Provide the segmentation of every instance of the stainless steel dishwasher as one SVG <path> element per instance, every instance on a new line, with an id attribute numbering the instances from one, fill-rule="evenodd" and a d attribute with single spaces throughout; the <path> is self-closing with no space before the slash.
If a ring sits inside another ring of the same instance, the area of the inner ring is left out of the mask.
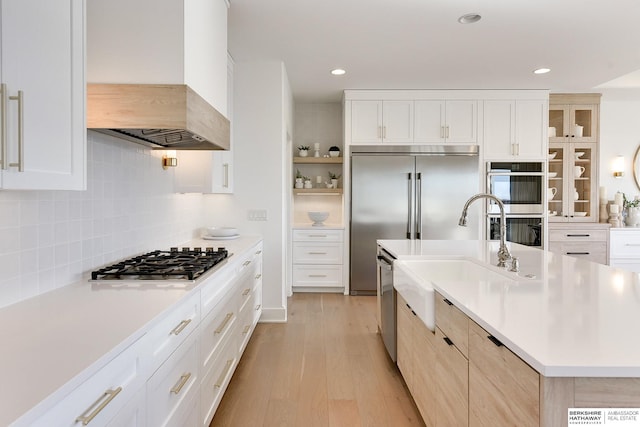
<path id="1" fill-rule="evenodd" d="M 380 308 L 381 335 L 386 348 L 392 360 L 396 362 L 397 357 L 396 352 L 396 307 L 395 294 L 393 284 L 393 262 L 396 258 L 382 248 L 378 247 L 377 256 L 378 280 L 377 291 L 381 301 Z"/>

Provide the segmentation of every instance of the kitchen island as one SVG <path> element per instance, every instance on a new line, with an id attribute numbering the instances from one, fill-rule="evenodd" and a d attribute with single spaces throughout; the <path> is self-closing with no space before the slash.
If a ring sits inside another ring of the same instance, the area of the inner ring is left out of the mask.
<path id="1" fill-rule="evenodd" d="M 103 425 L 118 412 L 128 411 L 139 419 L 147 418 L 152 426 L 152 416 L 144 411 L 146 390 L 151 403 L 153 380 L 170 363 L 163 363 L 183 353 L 197 363 L 202 358 L 202 366 L 196 366 L 173 395 L 187 402 L 196 419 L 200 418 L 199 394 L 201 377 L 206 377 L 207 371 L 202 367 L 216 364 L 205 351 L 205 339 L 198 340 L 199 333 L 219 325 L 215 317 L 216 312 L 223 309 L 222 316 L 231 309 L 235 316 L 222 322 L 229 331 L 215 330 L 222 342 L 216 349 L 223 347 L 235 350 L 232 365 L 226 366 L 224 387 L 217 383 L 216 390 L 225 388 L 244 347 L 252 331 L 260 311 L 260 282 L 262 239 L 258 236 L 243 236 L 235 240 L 204 240 L 198 238 L 180 245 L 186 247 L 226 247 L 231 256 L 223 263 L 209 271 L 198 281 L 88 282 L 88 276 L 76 283 L 10 306 L 0 309 L 0 339 L 3 344 L 0 353 L 0 426 L 35 426 L 73 425 L 87 407 L 95 409 L 90 403 L 108 402 L 104 411 L 96 416 L 92 425 Z M 104 390 L 81 393 L 99 375 L 106 376 L 113 398 L 99 399 Z M 259 309 L 246 310 L 248 326 L 241 324 L 241 305 L 248 301 L 253 301 Z M 216 372 L 212 382 L 219 381 L 223 374 Z M 166 337 L 175 337 L 176 343 L 168 342 Z M 61 416 L 63 411 L 69 412 L 71 417 Z M 154 414 L 166 408 L 155 408 Z M 165 332 L 164 326 L 169 326 L 170 333 Z M 129 408 L 133 402 L 139 408 Z M 110 425 L 125 425 L 114 421 Z"/>
<path id="2" fill-rule="evenodd" d="M 631 331 L 640 323 L 640 280 L 637 274 L 574 258 L 510 243 L 511 254 L 519 259 L 520 272 L 514 273 L 496 268 L 498 242 L 472 241 L 437 241 L 379 240 L 379 244 L 398 259 L 394 264 L 394 268 L 407 274 L 423 287 L 430 287 L 434 290 L 436 327 L 420 319 L 432 335 L 440 330 L 438 310 L 452 306 L 458 319 L 463 319 L 465 331 L 461 351 L 468 363 L 468 413 L 470 418 L 478 416 L 477 405 L 486 406 L 488 402 L 476 402 L 477 379 L 482 366 L 475 362 L 472 345 L 474 338 L 490 337 L 496 346 L 508 349 L 539 378 L 536 382 L 538 403 L 534 408 L 539 420 L 531 425 L 552 426 L 567 425 L 567 408 L 640 407 L 640 343 Z M 453 260 L 463 260 L 488 269 L 492 273 L 460 280 L 458 274 L 448 279 L 443 272 Z M 400 301 L 404 301 L 402 288 L 407 283 L 394 283 Z M 433 274 L 429 274 L 420 260 L 431 260 Z M 398 311 L 398 328 L 402 327 L 400 305 Z M 508 400 L 515 393 L 506 390 L 504 398 Z M 398 330 L 398 341 L 402 335 Z"/>

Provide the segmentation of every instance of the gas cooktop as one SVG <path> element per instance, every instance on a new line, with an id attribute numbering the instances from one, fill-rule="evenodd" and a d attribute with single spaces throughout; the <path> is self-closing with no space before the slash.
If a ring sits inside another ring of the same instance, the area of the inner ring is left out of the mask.
<path id="1" fill-rule="evenodd" d="M 216 249 L 209 247 L 203 249 L 198 247 L 194 248 L 181 248 L 173 247 L 168 251 L 157 250 L 124 260 L 92 272 L 91 281 L 114 280 L 168 280 L 193 281 L 209 270 L 229 257 L 228 251 L 223 247 Z"/>

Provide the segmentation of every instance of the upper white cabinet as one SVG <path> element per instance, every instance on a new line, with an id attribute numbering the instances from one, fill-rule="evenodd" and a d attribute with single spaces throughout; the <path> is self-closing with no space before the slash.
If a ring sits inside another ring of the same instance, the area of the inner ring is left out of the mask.
<path id="1" fill-rule="evenodd" d="M 3 117 L 1 135 L 1 187 L 7 189 L 30 189 L 81 190 L 86 187 L 86 154 L 84 46 L 85 32 L 85 0 L 52 0 L 44 2 L 33 0 L 3 0 L 0 4 L 1 47 L 0 52 L 0 81 L 2 85 L 1 113 Z"/>
<path id="2" fill-rule="evenodd" d="M 510 159 L 533 160 L 545 160 L 547 156 L 546 152 L 547 110 L 547 100 L 484 100 L 484 124 L 483 128 L 484 152 L 485 159 Z"/>
<path id="3" fill-rule="evenodd" d="M 403 100 L 391 100 L 387 101 L 373 100 L 358 100 L 351 103 L 351 143 L 356 144 L 364 144 L 388 142 L 403 143 L 413 142 L 413 101 Z"/>
<path id="4" fill-rule="evenodd" d="M 478 140 L 477 135 L 477 100 L 415 100 L 415 128 L 414 143 L 443 143 L 447 142 L 476 144 Z"/>
<path id="5" fill-rule="evenodd" d="M 127 0 L 90 0 L 87 9 L 88 30 L 87 35 L 87 82 L 103 83 L 186 84 L 224 115 L 227 111 L 227 2 L 223 0 L 138 0 L 134 2 Z"/>

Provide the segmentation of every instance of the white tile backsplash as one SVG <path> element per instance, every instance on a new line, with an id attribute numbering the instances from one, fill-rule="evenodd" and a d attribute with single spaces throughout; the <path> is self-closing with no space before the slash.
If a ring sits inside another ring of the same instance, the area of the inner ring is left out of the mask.
<path id="1" fill-rule="evenodd" d="M 142 146 L 93 132 L 89 132 L 87 158 L 87 191 L 0 191 L 0 307 L 73 283 L 99 266 L 142 252 L 174 246 L 191 239 L 204 222 L 202 194 L 173 194 L 173 170 L 163 170 L 161 166 L 162 151 L 154 151 Z"/>

